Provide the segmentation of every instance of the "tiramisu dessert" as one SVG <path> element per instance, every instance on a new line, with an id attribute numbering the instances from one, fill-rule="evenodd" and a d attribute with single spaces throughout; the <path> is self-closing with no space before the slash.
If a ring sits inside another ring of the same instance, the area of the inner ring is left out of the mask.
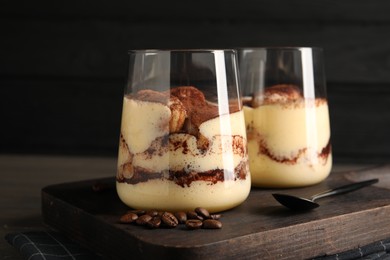
<path id="1" fill-rule="evenodd" d="M 249 194 L 251 183 L 246 147 L 246 132 L 243 111 L 238 103 L 225 104 L 229 107 L 226 114 L 221 114 L 217 104 L 207 101 L 203 93 L 195 87 L 186 86 L 173 88 L 169 91 L 161 92 L 150 90 L 142 90 L 124 97 L 122 117 L 117 177 L 117 191 L 120 198 L 124 203 L 133 208 L 171 210 L 169 211 L 189 210 L 200 205 L 211 212 L 222 211 L 236 206 L 244 201 Z"/>
<path id="2" fill-rule="evenodd" d="M 250 167 L 253 186 L 264 187 L 295 187 L 311 185 L 322 181 L 329 175 L 332 164 L 330 137 L 330 126 L 327 100 L 323 98 L 304 98 L 299 88 L 293 85 L 282 84 L 266 88 L 264 92 L 245 98 L 244 105 L 245 117 L 247 132 Z"/>

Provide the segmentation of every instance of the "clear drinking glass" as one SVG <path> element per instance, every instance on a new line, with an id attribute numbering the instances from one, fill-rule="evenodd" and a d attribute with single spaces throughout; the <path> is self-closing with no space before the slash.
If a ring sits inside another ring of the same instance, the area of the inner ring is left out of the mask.
<path id="1" fill-rule="evenodd" d="M 242 102 L 238 80 L 236 52 L 232 50 L 138 50 L 130 52 L 129 78 L 124 94 L 117 177 L 117 191 L 121 200 L 130 207 L 138 209 L 179 210 L 192 210 L 196 207 L 203 207 L 212 212 L 224 210 L 237 206 L 245 200 L 249 194 L 251 183 L 247 154 L 246 132 Z"/>
<path id="2" fill-rule="evenodd" d="M 249 160 L 253 186 L 262 187 L 294 187 L 311 185 L 321 182 L 329 175 L 332 165 L 332 159 L 330 137 L 330 127 L 322 49 L 316 48 L 271 47 L 265 48 L 242 49 L 238 50 L 239 67 L 244 99 L 244 107 L 248 141 Z"/>

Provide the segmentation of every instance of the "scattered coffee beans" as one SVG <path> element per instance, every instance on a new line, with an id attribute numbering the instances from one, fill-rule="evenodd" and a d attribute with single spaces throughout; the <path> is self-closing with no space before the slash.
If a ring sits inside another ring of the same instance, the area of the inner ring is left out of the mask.
<path id="1" fill-rule="evenodd" d="M 161 224 L 161 218 L 158 216 L 153 217 L 148 223 L 147 221 L 146 225 L 150 228 L 159 228 Z"/>
<path id="2" fill-rule="evenodd" d="M 125 215 L 121 216 L 120 221 L 122 223 L 131 223 L 135 221 L 136 219 L 137 221 L 138 216 L 137 214 L 131 213 L 126 213 Z"/>
<path id="3" fill-rule="evenodd" d="M 185 224 L 185 223 L 187 220 L 187 214 L 184 212 L 177 212 L 174 214 L 175 216 L 178 220 L 180 224 Z"/>
<path id="4" fill-rule="evenodd" d="M 153 217 L 160 215 L 159 214 L 159 212 L 155 210 L 151 210 L 147 211 L 144 213 Z"/>
<path id="5" fill-rule="evenodd" d="M 179 223 L 177 219 L 172 213 L 168 212 L 164 212 L 161 217 L 162 222 L 167 226 L 170 227 L 176 227 L 178 224 Z"/>
<path id="6" fill-rule="evenodd" d="M 210 218 L 215 220 L 219 220 L 221 218 L 221 214 L 213 214 L 209 216 L 211 217 Z"/>
<path id="7" fill-rule="evenodd" d="M 199 216 L 203 217 L 203 219 L 207 219 L 210 218 L 210 213 L 205 209 L 200 207 L 196 207 L 198 208 L 195 208 L 195 211 L 198 215 Z"/>
<path id="8" fill-rule="evenodd" d="M 140 225 L 146 225 L 146 223 L 150 221 L 153 218 L 149 215 L 145 214 L 146 215 L 139 216 L 136 221 L 137 224 Z"/>
<path id="9" fill-rule="evenodd" d="M 161 227 L 165 227 L 174 228 L 180 224 L 185 224 L 186 229 L 193 230 L 202 228 L 207 229 L 222 229 L 222 223 L 218 220 L 221 218 L 221 214 L 210 214 L 205 208 L 197 207 L 193 211 L 183 212 L 182 211 L 173 213 L 169 212 L 165 212 L 154 210 L 131 210 L 122 216 L 121 216 L 119 221 L 124 224 L 134 223 L 154 229 Z"/>
<path id="10" fill-rule="evenodd" d="M 194 219 L 190 219 L 188 220 L 187 220 L 185 224 L 187 228 L 193 230 L 201 228 L 203 224 L 201 220 Z"/>
<path id="11" fill-rule="evenodd" d="M 198 219 L 198 214 L 194 211 L 188 211 L 187 214 L 187 219 Z"/>
<path id="12" fill-rule="evenodd" d="M 220 221 L 212 219 L 206 219 L 203 223 L 203 228 L 208 229 L 218 229 L 222 228 L 222 223 Z"/>

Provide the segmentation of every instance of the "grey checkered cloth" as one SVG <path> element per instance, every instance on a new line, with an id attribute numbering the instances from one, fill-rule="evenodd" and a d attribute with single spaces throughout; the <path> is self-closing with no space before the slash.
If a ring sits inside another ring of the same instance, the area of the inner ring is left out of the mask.
<path id="1" fill-rule="evenodd" d="M 101 258 L 60 234 L 56 232 L 48 232 L 39 231 L 35 232 L 23 232 L 7 234 L 5 238 L 12 245 L 19 250 L 24 257 L 29 260 L 39 260 L 43 259 L 50 260 L 86 260 L 93 259 L 97 260 Z M 341 253 L 332 255 L 322 256 L 314 258 L 316 260 L 333 260 L 370 259 L 390 260 L 390 238 Z"/>
<path id="2" fill-rule="evenodd" d="M 84 260 L 101 259 L 101 258 L 60 234 L 56 232 L 31 231 L 29 232 L 25 232 L 11 233 L 6 235 L 5 238 L 9 243 L 19 250 L 21 254 L 25 259 L 32 260 Z"/>
<path id="3" fill-rule="evenodd" d="M 343 260 L 360 259 L 364 259 L 366 260 L 371 259 L 390 260 L 390 238 L 383 240 L 379 241 L 354 249 L 345 252 L 327 256 L 323 256 L 313 259 L 318 260 Z"/>

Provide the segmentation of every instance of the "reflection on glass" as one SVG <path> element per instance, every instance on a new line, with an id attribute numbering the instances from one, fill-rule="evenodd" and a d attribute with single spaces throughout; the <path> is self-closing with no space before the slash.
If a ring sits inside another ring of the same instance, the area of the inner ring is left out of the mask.
<path id="1" fill-rule="evenodd" d="M 124 203 L 133 208 L 168 210 L 172 211 L 183 210 L 192 210 L 196 207 L 203 207 L 212 212 L 224 210 L 237 206 L 247 198 L 251 184 L 246 148 L 246 132 L 237 74 L 236 55 L 234 50 L 176 50 L 164 51 L 145 50 L 130 52 L 129 80 L 124 94 L 117 177 L 117 189 L 119 197 Z"/>
<path id="2" fill-rule="evenodd" d="M 241 78 L 244 97 L 244 108 L 247 131 L 250 168 L 253 186 L 264 187 L 294 187 L 310 185 L 320 182 L 329 175 L 332 165 L 329 116 L 322 56 L 322 51 L 318 48 L 258 48 L 256 49 L 241 49 L 238 53 Z"/>

